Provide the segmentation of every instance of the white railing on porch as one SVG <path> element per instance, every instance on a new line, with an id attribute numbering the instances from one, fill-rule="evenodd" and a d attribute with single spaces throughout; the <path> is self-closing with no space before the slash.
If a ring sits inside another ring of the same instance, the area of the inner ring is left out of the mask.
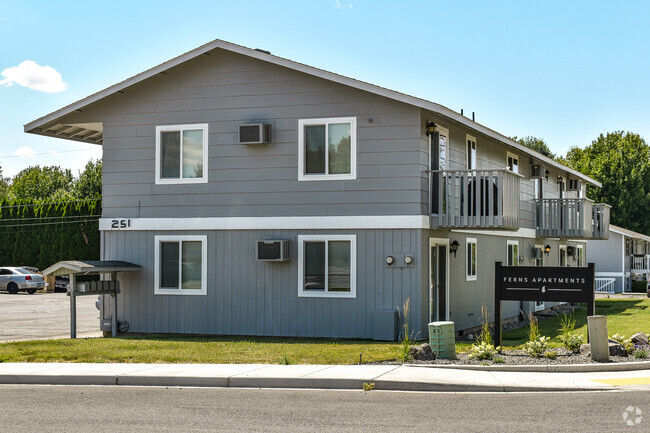
<path id="1" fill-rule="evenodd" d="M 592 200 L 584 198 L 557 198 L 536 200 L 537 214 L 537 231 L 539 237 L 556 237 L 579 238 L 607 239 L 609 232 L 609 216 L 610 206 L 605 204 L 594 204 Z"/>
<path id="2" fill-rule="evenodd" d="M 520 175 L 504 169 L 494 170 L 436 170 L 430 171 L 430 210 L 432 217 L 432 227 L 467 228 L 492 228 L 519 229 L 520 187 Z"/>
<path id="3" fill-rule="evenodd" d="M 634 273 L 650 273 L 650 255 L 640 256 L 632 256 L 631 271 Z"/>
<path id="4" fill-rule="evenodd" d="M 595 292 L 600 293 L 610 293 L 610 294 L 615 292 L 614 286 L 615 282 L 615 278 L 595 278 Z"/>

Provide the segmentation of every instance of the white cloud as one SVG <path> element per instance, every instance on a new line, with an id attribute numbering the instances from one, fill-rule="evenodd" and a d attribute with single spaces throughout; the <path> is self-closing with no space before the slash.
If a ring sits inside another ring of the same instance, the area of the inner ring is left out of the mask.
<path id="1" fill-rule="evenodd" d="M 49 154 L 56 157 L 61 156 L 61 154 L 59 152 L 55 151 L 49 151 Z"/>
<path id="2" fill-rule="evenodd" d="M 33 149 L 27 146 L 23 146 L 23 147 L 18 148 L 14 153 L 15 156 L 24 157 L 29 157 L 35 155 L 36 153 Z"/>
<path id="3" fill-rule="evenodd" d="M 342 10 L 348 8 L 353 8 L 353 4 L 349 4 L 345 5 L 341 4 L 340 0 L 336 0 L 336 4 L 335 7 L 336 9 L 340 9 Z"/>
<path id="4" fill-rule="evenodd" d="M 63 82 L 61 74 L 56 70 L 49 66 L 41 66 L 31 60 L 25 60 L 19 65 L 5 69 L 0 74 L 5 79 L 0 79 L 0 85 L 11 86 L 15 84 L 35 90 L 50 93 L 60 92 L 65 90 L 67 85 Z"/>

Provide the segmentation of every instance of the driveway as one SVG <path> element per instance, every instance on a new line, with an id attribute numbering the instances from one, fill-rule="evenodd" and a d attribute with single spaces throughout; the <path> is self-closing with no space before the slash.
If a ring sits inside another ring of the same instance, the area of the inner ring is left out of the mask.
<path id="1" fill-rule="evenodd" d="M 21 292 L 15 295 L 11 295 L 5 292 L 0 292 L 0 342 L 52 338 L 70 338 L 70 306 L 69 297 L 64 293 L 38 293 L 31 295 Z M 77 301 L 77 337 L 100 336 L 99 325 L 99 313 L 94 304 L 97 296 L 78 296 Z"/>

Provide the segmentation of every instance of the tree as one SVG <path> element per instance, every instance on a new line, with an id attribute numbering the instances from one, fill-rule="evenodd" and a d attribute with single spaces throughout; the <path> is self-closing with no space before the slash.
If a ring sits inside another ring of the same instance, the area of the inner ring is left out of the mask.
<path id="1" fill-rule="evenodd" d="M 6 197 L 8 186 L 9 188 L 9 179 L 4 177 L 3 174 L 2 168 L 0 166 L 0 202 Z"/>
<path id="2" fill-rule="evenodd" d="M 513 140 L 552 159 L 556 159 L 556 156 L 550 149 L 543 139 L 537 138 L 532 136 L 528 136 L 521 138 L 519 138 L 516 136 L 511 138 Z"/>
<path id="3" fill-rule="evenodd" d="M 73 196 L 77 199 L 82 199 L 101 198 L 102 194 L 102 175 L 103 163 L 101 159 L 95 161 L 91 160 L 86 164 L 84 171 L 80 173 L 79 177 L 74 184 Z"/>
<path id="4" fill-rule="evenodd" d="M 597 202 L 603 202 L 612 206 L 611 213 L 611 222 L 627 229 L 650 235 L 650 168 L 650 146 L 637 134 L 629 132 L 618 131 L 601 135 L 589 146 L 584 149 L 573 147 L 568 151 L 565 161 L 567 165 L 597 180 L 603 184 L 602 188 L 587 186 L 587 197 Z"/>
<path id="5" fill-rule="evenodd" d="M 13 179 L 7 191 L 7 198 L 14 200 L 44 201 L 54 196 L 58 190 L 72 191 L 74 179 L 69 169 L 62 169 L 57 166 L 37 166 L 24 169 L 17 174 Z"/>

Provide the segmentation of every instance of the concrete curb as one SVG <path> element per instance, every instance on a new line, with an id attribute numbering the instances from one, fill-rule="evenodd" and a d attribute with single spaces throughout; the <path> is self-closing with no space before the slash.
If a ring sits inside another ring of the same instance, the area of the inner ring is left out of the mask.
<path id="1" fill-rule="evenodd" d="M 408 364 L 409 366 L 423 368 L 434 368 L 460 370 L 467 370 L 493 372 L 543 372 L 547 373 L 560 372 L 611 372 L 630 371 L 645 370 L 650 369 L 650 361 L 643 361 L 639 362 L 612 363 L 592 364 L 534 365 L 490 365 L 486 366 L 480 365 L 456 365 L 448 364 L 444 365 L 422 364 Z"/>

